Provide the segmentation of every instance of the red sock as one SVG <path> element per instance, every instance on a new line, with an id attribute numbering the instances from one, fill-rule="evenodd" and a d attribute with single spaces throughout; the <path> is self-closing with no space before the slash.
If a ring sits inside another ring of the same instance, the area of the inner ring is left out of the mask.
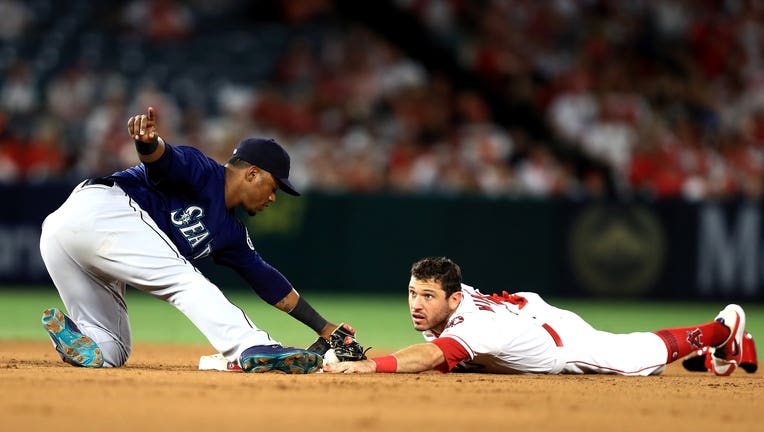
<path id="1" fill-rule="evenodd" d="M 669 329 L 665 329 L 653 332 L 664 341 L 668 351 L 667 364 L 679 359 L 689 354 L 693 351 L 706 346 L 717 346 L 726 340 L 730 333 L 729 328 L 718 322 L 714 321 L 706 324 L 690 327 L 686 327 Z"/>

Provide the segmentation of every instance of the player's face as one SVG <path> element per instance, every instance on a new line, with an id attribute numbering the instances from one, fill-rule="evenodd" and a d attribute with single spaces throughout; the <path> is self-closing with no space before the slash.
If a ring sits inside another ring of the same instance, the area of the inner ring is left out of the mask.
<path id="1" fill-rule="evenodd" d="M 461 293 L 454 293 L 448 299 L 440 283 L 429 280 L 421 280 L 411 277 L 409 284 L 409 306 L 414 328 L 419 331 L 431 330 L 437 333 L 441 333 L 445 328 L 448 319 L 458 306 L 461 299 Z"/>
<path id="2" fill-rule="evenodd" d="M 269 172 L 258 169 L 253 169 L 252 174 L 246 183 L 244 194 L 242 201 L 242 205 L 251 217 L 266 208 L 270 203 L 275 202 L 278 185 L 274 178 Z"/>

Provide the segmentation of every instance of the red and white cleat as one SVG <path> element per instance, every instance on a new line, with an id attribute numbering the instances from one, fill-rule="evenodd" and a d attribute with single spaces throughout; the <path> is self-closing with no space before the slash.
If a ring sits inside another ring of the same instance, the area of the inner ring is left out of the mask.
<path id="1" fill-rule="evenodd" d="M 743 349 L 743 336 L 745 332 L 745 328 L 746 318 L 745 313 L 739 305 L 733 304 L 729 304 L 716 316 L 715 321 L 720 322 L 730 329 L 730 335 L 723 343 L 715 347 L 710 364 L 710 369 L 715 375 L 724 376 L 731 374 L 737 366 L 741 364 Z"/>

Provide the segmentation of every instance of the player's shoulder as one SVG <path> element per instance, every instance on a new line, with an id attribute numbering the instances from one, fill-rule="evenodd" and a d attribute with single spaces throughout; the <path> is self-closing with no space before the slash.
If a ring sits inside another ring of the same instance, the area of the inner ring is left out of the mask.
<path id="1" fill-rule="evenodd" d="M 173 170 L 178 170 L 184 174 L 184 176 L 191 178 L 200 178 L 209 180 L 208 184 L 213 190 L 219 186 L 218 182 L 212 181 L 213 178 L 222 179 L 225 175 L 225 170 L 224 166 L 197 148 L 190 146 L 169 146 L 174 154 L 174 159 Z M 213 193 L 218 194 L 217 189 Z"/>
<path id="2" fill-rule="evenodd" d="M 222 165 L 203 152 L 199 149 L 195 147 L 186 145 L 182 145 L 174 146 L 167 146 L 172 149 L 176 152 L 186 157 L 197 159 L 201 161 L 213 163 L 217 165 Z"/>
<path id="3" fill-rule="evenodd" d="M 471 295 L 478 294 L 480 294 L 479 290 L 470 285 L 463 283 L 461 283 L 461 289 L 463 293 Z"/>

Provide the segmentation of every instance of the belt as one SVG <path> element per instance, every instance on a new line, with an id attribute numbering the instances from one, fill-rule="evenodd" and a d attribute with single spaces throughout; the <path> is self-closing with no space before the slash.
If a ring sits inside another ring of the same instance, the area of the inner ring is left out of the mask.
<path id="1" fill-rule="evenodd" d="M 102 185 L 110 187 L 113 187 L 115 183 L 113 178 L 109 177 L 96 177 L 98 178 L 93 178 L 89 179 L 84 182 L 83 187 L 85 186 L 96 185 Z"/>

